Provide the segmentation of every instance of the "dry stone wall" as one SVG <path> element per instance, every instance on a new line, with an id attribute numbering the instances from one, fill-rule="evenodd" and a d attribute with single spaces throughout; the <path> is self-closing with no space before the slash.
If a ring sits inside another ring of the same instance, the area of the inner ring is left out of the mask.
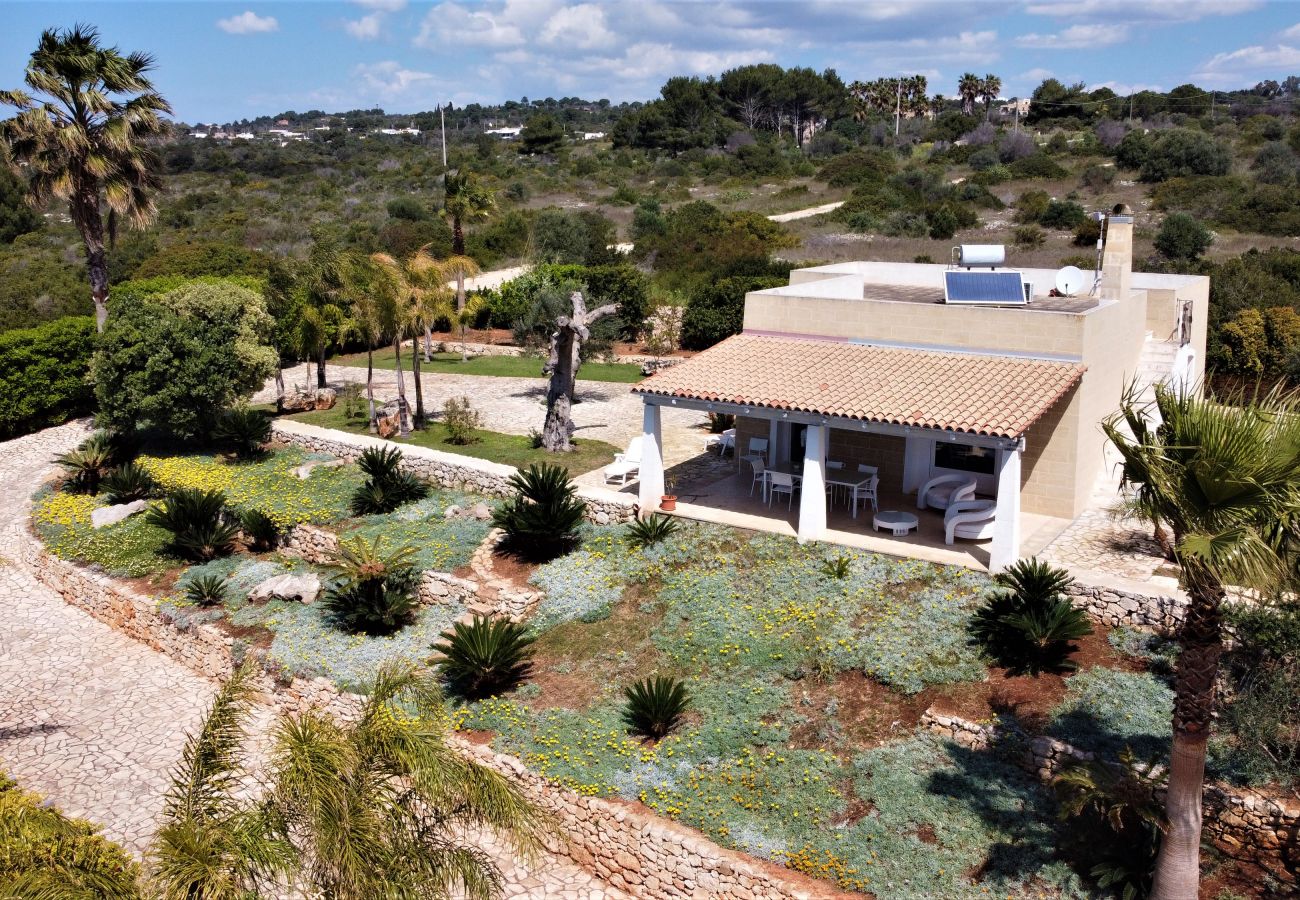
<path id="1" fill-rule="evenodd" d="M 1204 790 L 1204 831 L 1215 846 L 1230 856 L 1264 866 L 1293 887 L 1297 884 L 1294 874 L 1300 866 L 1300 803 L 1293 799 L 1273 797 L 1251 789 L 1231 789 L 1223 785 L 1207 784 Z M 1049 781 L 1066 765 L 1079 761 L 1093 761 L 1095 755 L 1048 736 L 1027 738 L 1024 752 L 1018 761 L 1022 767 L 1042 780 Z M 930 709 L 919 720 L 922 727 L 971 749 L 986 749 L 1008 733 L 994 723 L 979 723 L 937 713 Z"/>
<path id="2" fill-rule="evenodd" d="M 1087 612 L 1091 618 L 1110 627 L 1120 626 L 1165 632 L 1171 631 L 1180 625 L 1185 615 L 1186 600 L 1178 597 L 1132 593 L 1113 588 L 1087 584 L 1076 580 L 1067 591 L 1073 603 Z"/>

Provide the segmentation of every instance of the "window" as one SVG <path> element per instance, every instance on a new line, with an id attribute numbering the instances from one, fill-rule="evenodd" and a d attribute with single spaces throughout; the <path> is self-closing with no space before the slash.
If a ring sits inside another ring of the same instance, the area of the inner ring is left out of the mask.
<path id="1" fill-rule="evenodd" d="M 934 467 L 987 475 L 994 475 L 996 451 L 991 448 L 948 442 L 935 442 Z"/>

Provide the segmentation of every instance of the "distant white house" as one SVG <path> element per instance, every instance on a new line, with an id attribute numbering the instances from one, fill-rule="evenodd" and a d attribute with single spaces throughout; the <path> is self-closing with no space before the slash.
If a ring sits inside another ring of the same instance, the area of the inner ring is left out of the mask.
<path id="1" fill-rule="evenodd" d="M 406 135 L 419 136 L 422 131 L 413 127 L 398 129 L 389 128 L 377 129 L 375 133 L 392 136 L 399 135 Z"/>
<path id="2" fill-rule="evenodd" d="M 521 135 L 523 129 L 522 125 L 513 127 L 503 127 L 486 130 L 485 134 L 494 136 L 504 140 L 513 140 Z"/>
<path id="3" fill-rule="evenodd" d="M 267 131 L 269 135 L 282 139 L 282 141 L 299 141 L 307 139 L 305 133 L 290 130 L 281 128 L 274 128 Z"/>
<path id="4" fill-rule="evenodd" d="M 246 132 L 240 132 L 234 135 L 234 139 L 245 140 L 253 140 L 257 136 L 252 132 Z"/>
<path id="5" fill-rule="evenodd" d="M 209 137 L 208 133 L 205 131 L 194 131 L 190 133 L 190 137 L 196 139 L 205 139 Z"/>
<path id="6" fill-rule="evenodd" d="M 584 132 L 582 135 L 583 140 L 599 140 L 606 137 L 606 132 Z"/>
<path id="7" fill-rule="evenodd" d="M 1008 118 L 1018 116 L 1023 117 L 1028 114 L 1031 104 L 1030 98 L 1022 98 L 1003 103 L 999 108 L 999 115 Z"/>

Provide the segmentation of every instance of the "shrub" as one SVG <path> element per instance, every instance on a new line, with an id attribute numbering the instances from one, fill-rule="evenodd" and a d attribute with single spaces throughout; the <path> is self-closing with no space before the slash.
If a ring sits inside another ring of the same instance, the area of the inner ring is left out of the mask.
<path id="1" fill-rule="evenodd" d="M 829 578 L 837 580 L 843 580 L 849 576 L 851 569 L 851 557 L 842 555 L 823 562 L 821 569 L 822 574 Z"/>
<path id="2" fill-rule="evenodd" d="M 531 464 L 528 469 L 515 474 L 508 483 L 516 494 L 493 512 L 493 524 L 504 531 L 509 550 L 530 558 L 549 559 L 576 545 L 578 538 L 578 528 L 585 516 L 585 505 L 576 495 L 576 486 L 569 480 L 567 468 L 548 464 Z"/>
<path id="3" fill-rule="evenodd" d="M 1185 260 L 1198 259 L 1213 242 L 1213 235 L 1200 221 L 1188 214 L 1175 212 L 1166 216 L 1162 222 L 1154 242 L 1155 249 L 1167 258 Z"/>
<path id="4" fill-rule="evenodd" d="M 1020 225 L 1014 229 L 1013 240 L 1016 246 L 1024 248 L 1033 248 L 1041 246 L 1045 243 L 1046 236 L 1042 229 L 1034 225 Z"/>
<path id="5" fill-rule="evenodd" d="M 387 551 L 382 537 L 376 537 L 371 543 L 359 538 L 343 542 L 329 567 L 341 576 L 341 582 L 331 586 L 320 600 L 323 611 L 340 627 L 349 632 L 373 635 L 391 634 L 412 621 L 418 608 L 414 592 L 418 576 L 410 560 L 415 551 L 408 546 L 402 546 L 391 552 Z"/>
<path id="6" fill-rule="evenodd" d="M 195 488 L 182 488 L 169 492 L 162 504 L 151 507 L 146 517 L 146 522 L 171 534 L 170 549 L 184 558 L 199 561 L 205 561 L 232 553 L 239 528 L 229 521 L 225 509 L 225 494 L 218 490 L 206 491 Z"/>
<path id="7" fill-rule="evenodd" d="M 1076 225 L 1072 242 L 1076 246 L 1095 247 L 1101 235 L 1101 223 L 1096 219 L 1089 217 Z M 1088 267 L 1092 266 L 1094 262 L 1090 261 Z"/>
<path id="8" fill-rule="evenodd" d="M 833 187 L 851 187 L 864 183 L 881 182 L 896 172 L 897 166 L 894 156 L 886 151 L 873 149 L 856 151 L 838 156 L 828 161 L 818 172 L 817 178 Z"/>
<path id="9" fill-rule="evenodd" d="M 946 240 L 953 237 L 958 227 L 958 220 L 952 209 L 944 203 L 928 216 L 930 238 L 938 240 Z"/>
<path id="10" fill-rule="evenodd" d="M 452 691 L 467 699 L 475 700 L 496 695 L 512 688 L 526 678 L 531 669 L 532 646 L 534 639 L 526 635 L 526 626 L 505 620 L 476 616 L 470 624 L 456 621 L 451 630 L 442 634 L 443 641 L 432 648 L 445 656 L 438 664 Z"/>
<path id="11" fill-rule="evenodd" d="M 1063 593 L 1074 580 L 1064 571 L 1034 558 L 1021 561 L 993 577 L 1001 590 L 985 602 L 972 618 L 970 625 L 971 640 L 999 664 L 1015 674 L 1071 671 L 1076 667 L 1067 657 L 1077 646 L 1070 642 L 1091 633 L 1091 626 L 1085 614 L 1071 604 Z"/>
<path id="12" fill-rule="evenodd" d="M 709 430 L 710 434 L 719 434 L 731 428 L 735 427 L 735 414 L 717 413 L 712 412 L 707 414 Z"/>
<path id="13" fill-rule="evenodd" d="M 626 703 L 621 718 L 631 732 L 656 740 L 664 738 L 679 725 L 690 704 L 690 696 L 683 682 L 668 676 L 646 677 L 627 687 L 624 692 Z"/>
<path id="14" fill-rule="evenodd" d="M 1068 174 L 1065 169 L 1045 154 L 1040 152 L 1010 163 L 1007 167 L 1013 178 L 1031 178 L 1052 179 L 1063 178 Z"/>
<path id="15" fill-rule="evenodd" d="M 147 498 L 153 494 L 157 486 L 149 472 L 142 466 L 135 462 L 128 462 L 110 471 L 103 480 L 102 485 L 111 503 L 116 504 L 128 503 Z"/>
<path id="16" fill-rule="evenodd" d="M 1126 169 L 1135 170 L 1141 169 L 1145 162 L 1150 151 L 1152 140 L 1148 134 L 1140 130 L 1134 130 L 1124 135 L 1117 146 L 1115 153 L 1117 165 Z"/>
<path id="17" fill-rule="evenodd" d="M 1273 141 L 1262 147 L 1251 164 L 1251 170 L 1260 182 L 1277 185 L 1288 185 L 1294 182 L 1297 174 L 1297 156 L 1284 141 Z"/>
<path id="18" fill-rule="evenodd" d="M 219 442 L 229 447 L 238 459 L 246 460 L 255 458 L 264 451 L 264 445 L 271 440 L 271 417 L 262 411 L 253 409 L 245 404 L 240 404 L 222 413 L 214 429 L 214 438 Z"/>
<path id="19" fill-rule="evenodd" d="M 1027 224 L 1038 222 L 1044 214 L 1052 200 L 1045 191 L 1034 189 L 1023 192 L 1014 203 L 1015 211 L 1014 221 Z"/>
<path id="20" fill-rule="evenodd" d="M 280 528 L 276 521 L 263 511 L 258 509 L 246 509 L 239 514 L 240 527 L 254 549 L 258 551 L 268 551 L 274 549 L 280 539 Z"/>
<path id="21" fill-rule="evenodd" d="M 428 485 L 410 473 L 401 470 L 402 452 L 395 448 L 372 448 L 365 449 L 358 461 L 359 467 L 367 477 L 367 481 L 352 495 L 351 510 L 356 515 L 370 515 L 387 513 L 407 503 L 422 499 L 428 495 Z"/>
<path id="22" fill-rule="evenodd" d="M 17 329 L 0 333 L 0 439 L 5 439 L 59 424 L 90 411 L 93 403 L 93 388 L 87 378 L 95 337 L 94 320 L 87 317 L 66 317 L 31 328 Z"/>
<path id="23" fill-rule="evenodd" d="M 767 276 L 737 276 L 708 283 L 692 292 L 686 304 L 682 317 L 681 344 L 684 349 L 693 350 L 705 349 L 740 331 L 743 323 L 745 295 L 749 292 L 784 285 L 784 279 Z"/>
<path id="24" fill-rule="evenodd" d="M 196 577 L 190 580 L 185 587 L 185 595 L 187 600 L 197 606 L 206 607 L 217 605 L 225 600 L 227 596 L 227 579 L 219 575 L 211 574 Z"/>
<path id="25" fill-rule="evenodd" d="M 451 397 L 443 405 L 443 423 L 448 433 L 447 442 L 457 445 L 466 445 L 476 441 L 475 431 L 481 427 L 481 414 L 473 408 L 468 397 Z"/>
<path id="26" fill-rule="evenodd" d="M 1228 174 L 1231 162 L 1231 154 L 1227 147 L 1204 132 L 1181 128 L 1165 130 L 1152 141 L 1141 166 L 1141 177 L 1144 182 L 1159 182 L 1174 178 L 1198 175 L 1219 176 Z"/>
<path id="27" fill-rule="evenodd" d="M 627 540 L 633 546 L 642 548 L 654 545 L 670 537 L 680 529 L 680 523 L 671 517 L 655 513 L 648 517 L 635 520 L 627 524 Z"/>
<path id="28" fill-rule="evenodd" d="M 1075 229 L 1087 221 L 1087 213 L 1081 205 L 1072 201 L 1065 201 L 1051 200 L 1040 216 L 1038 221 L 1043 226 L 1056 229 L 1067 230 Z"/>
<path id="29" fill-rule="evenodd" d="M 69 485 L 84 493 L 93 494 L 98 491 L 101 481 L 112 467 L 112 451 L 106 439 L 100 435 L 95 435 L 85 441 L 76 449 L 56 457 L 56 464 L 69 473 Z"/>
<path id="30" fill-rule="evenodd" d="M 1109 187 L 1114 181 L 1116 174 L 1116 170 L 1114 166 L 1091 165 L 1084 170 L 1081 178 L 1083 185 L 1095 191 L 1102 191 Z"/>

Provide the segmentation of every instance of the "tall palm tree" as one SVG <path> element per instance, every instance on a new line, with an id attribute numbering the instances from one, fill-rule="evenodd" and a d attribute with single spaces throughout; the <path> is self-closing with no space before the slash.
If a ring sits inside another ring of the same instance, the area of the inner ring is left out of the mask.
<path id="1" fill-rule="evenodd" d="M 980 79 L 979 88 L 979 97 L 985 103 L 986 109 L 986 118 L 991 111 L 991 103 L 998 98 L 1002 88 L 1002 83 L 999 77 L 991 73 Z"/>
<path id="2" fill-rule="evenodd" d="M 457 316 L 452 317 L 459 326 L 462 361 L 467 359 L 465 343 L 467 325 L 473 322 L 473 317 L 466 318 L 463 314 L 466 309 L 465 281 L 479 274 L 481 270 L 476 262 L 468 256 L 456 254 L 440 261 L 439 265 L 447 280 L 456 282 L 456 306 Z"/>
<path id="3" fill-rule="evenodd" d="M 487 828 L 524 856 L 538 850 L 545 827 L 538 814 L 503 776 L 459 756 L 447 746 L 440 689 L 435 675 L 404 664 L 380 668 L 358 718 L 345 724 L 315 710 L 296 717 L 282 715 L 273 729 L 265 791 L 249 800 L 238 789 L 244 772 L 238 753 L 249 712 L 247 667 L 223 686 L 198 736 L 192 737 L 176 775 L 151 865 L 162 900 L 220 900 L 280 894 L 274 889 L 287 881 L 311 896 L 340 900 L 445 896 L 487 898 L 500 894 L 501 876 L 491 857 L 464 837 Z"/>
<path id="4" fill-rule="evenodd" d="M 320 237 L 314 243 L 298 276 L 297 288 L 301 294 L 304 306 L 303 317 L 310 317 L 315 310 L 316 342 L 307 352 L 315 355 L 318 388 L 326 387 L 326 359 L 329 349 L 342 344 L 348 336 L 340 332 L 338 327 L 346 315 L 339 301 L 344 290 L 350 260 L 348 254 L 328 238 Z"/>
<path id="5" fill-rule="evenodd" d="M 1222 606 L 1226 585 L 1237 585 L 1271 595 L 1294 589 L 1294 543 L 1300 523 L 1300 397 L 1275 391 L 1262 396 L 1232 398 L 1232 402 L 1212 401 L 1188 391 L 1157 385 L 1153 405 L 1141 404 L 1130 390 L 1119 412 L 1102 424 L 1106 434 L 1122 455 L 1124 484 L 1132 493 L 1131 511 L 1172 531 L 1174 557 L 1189 601 L 1177 638 L 1181 649 L 1176 666 L 1172 749 L 1166 805 L 1167 829 L 1160 848 L 1152 897 L 1161 900 L 1198 896 L 1201 801 L 1207 742 L 1214 714 L 1217 676 L 1222 647 Z"/>
<path id="6" fill-rule="evenodd" d="M 486 218 L 495 205 L 494 192 L 482 185 L 477 176 L 471 172 L 460 171 L 452 172 L 448 171 L 444 179 L 445 200 L 442 215 L 450 221 L 453 235 L 453 254 L 460 256 L 466 254 L 463 225 Z"/>
<path id="7" fill-rule="evenodd" d="M 980 77 L 968 71 L 960 77 L 957 87 L 957 92 L 962 104 L 962 113 L 968 115 L 973 113 L 976 98 L 979 94 L 981 83 Z"/>
<path id="8" fill-rule="evenodd" d="M 378 432 L 378 420 L 373 387 L 373 352 L 388 331 L 390 323 L 382 288 L 377 290 L 375 283 L 378 270 L 368 257 L 349 257 L 341 287 L 341 296 L 348 304 L 357 334 L 364 340 L 367 350 L 367 367 L 366 390 L 369 415 L 369 429 L 372 434 Z"/>
<path id="9" fill-rule="evenodd" d="M 373 253 L 371 259 L 387 277 L 396 306 L 393 312 L 393 334 L 400 399 L 404 402 L 404 382 L 401 370 L 401 343 L 408 333 L 418 341 L 421 330 L 427 331 L 435 317 L 433 295 L 447 295 L 446 281 L 448 277 L 441 265 L 433 259 L 426 244 L 401 261 L 387 253 Z M 415 426 L 422 427 L 425 420 L 420 366 L 420 354 L 412 346 L 412 372 L 416 395 Z"/>
<path id="10" fill-rule="evenodd" d="M 31 91 L 0 91 L 0 103 L 18 109 L 17 115 L 0 123 L 0 144 L 26 180 L 27 201 L 37 208 L 55 199 L 68 202 L 70 218 L 82 237 L 98 330 L 102 332 L 107 317 L 108 273 L 105 243 L 114 244 L 119 218 L 136 228 L 146 227 L 156 216 L 154 196 L 161 186 L 159 158 L 146 142 L 168 129 L 160 116 L 172 109 L 146 76 L 155 63 L 150 55 L 138 52 L 122 55 L 117 48 L 102 48 L 96 28 L 78 24 L 65 31 L 45 30 L 28 64 L 23 81 Z M 101 212 L 104 205 L 108 208 L 107 229 Z"/>

